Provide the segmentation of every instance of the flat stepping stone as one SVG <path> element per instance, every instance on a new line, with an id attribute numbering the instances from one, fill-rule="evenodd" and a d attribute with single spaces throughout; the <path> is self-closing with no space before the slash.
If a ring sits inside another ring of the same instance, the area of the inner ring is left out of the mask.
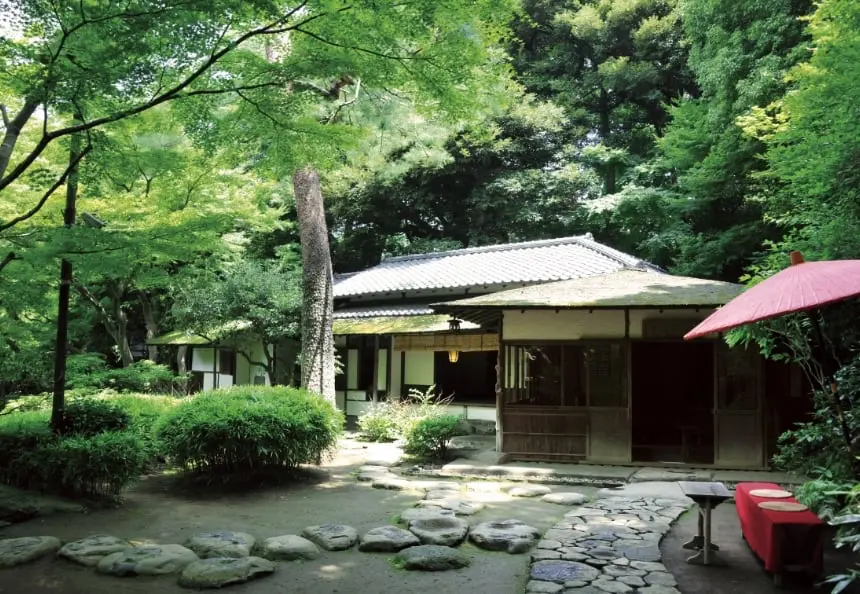
<path id="1" fill-rule="evenodd" d="M 384 526 L 369 530 L 360 538 L 358 549 L 364 552 L 396 552 L 406 548 L 419 545 L 420 541 L 416 535 L 409 531 L 393 526 Z"/>
<path id="2" fill-rule="evenodd" d="M 446 546 L 456 546 L 462 543 L 465 539 L 469 529 L 469 523 L 459 518 L 442 516 L 441 517 L 419 520 L 414 520 L 408 523 L 409 530 L 418 537 L 422 544 L 426 544 Z"/>
<path id="3" fill-rule="evenodd" d="M 397 554 L 395 561 L 402 564 L 405 569 L 409 570 L 432 571 L 443 571 L 462 568 L 469 565 L 470 559 L 461 552 L 451 547 L 436 545 L 420 545 L 404 549 Z"/>
<path id="4" fill-rule="evenodd" d="M 456 498 L 460 496 L 460 490 L 446 489 L 435 489 L 427 492 L 424 498 L 426 500 L 436 500 L 443 499 Z"/>
<path id="5" fill-rule="evenodd" d="M 146 545 L 128 548 L 124 551 L 110 554 L 100 560 L 96 567 L 97 572 L 124 577 L 142 575 L 160 575 L 180 572 L 191 563 L 199 559 L 195 553 L 186 547 L 175 544 L 165 545 Z"/>
<path id="6" fill-rule="evenodd" d="M 560 583 L 571 581 L 590 582 L 596 579 L 600 576 L 600 571 L 592 566 L 582 563 L 574 561 L 554 560 L 536 561 L 531 568 L 531 579 L 545 581 Z"/>
<path id="7" fill-rule="evenodd" d="M 130 543 L 116 537 L 105 535 L 95 535 L 83 539 L 65 544 L 58 552 L 59 556 L 88 567 L 95 566 L 104 557 L 110 554 L 123 551 L 131 547 Z"/>
<path id="8" fill-rule="evenodd" d="M 319 548 L 314 543 L 307 539 L 297 535 L 285 535 L 265 539 L 260 547 L 261 556 L 267 559 L 277 561 L 312 560 L 317 558 L 320 554 Z"/>
<path id="9" fill-rule="evenodd" d="M 484 504 L 478 502 L 468 501 L 459 498 L 451 497 L 453 498 L 426 500 L 418 501 L 418 507 L 427 509 L 434 508 L 451 511 L 456 515 L 463 516 L 468 516 L 473 515 L 484 509 Z"/>
<path id="10" fill-rule="evenodd" d="M 427 492 L 434 491 L 452 491 L 459 492 L 461 487 L 459 483 L 451 481 L 437 481 L 419 480 L 417 481 L 410 481 L 410 488 Z"/>
<path id="11" fill-rule="evenodd" d="M 420 507 L 407 509 L 400 514 L 399 519 L 399 523 L 407 524 L 414 520 L 423 520 L 441 517 L 451 517 L 455 516 L 453 511 L 434 506 L 429 507 Z"/>
<path id="12" fill-rule="evenodd" d="M 580 493 L 574 492 L 557 492 L 555 493 L 549 493 L 541 497 L 541 501 L 554 504 L 571 506 L 584 504 L 588 501 L 588 497 Z"/>
<path id="13" fill-rule="evenodd" d="M 396 477 L 396 475 L 392 475 L 392 477 L 379 477 L 373 480 L 371 484 L 372 487 L 377 489 L 396 490 L 404 490 L 410 488 L 410 481 Z"/>
<path id="14" fill-rule="evenodd" d="M 470 541 L 480 548 L 488 550 L 503 551 L 513 554 L 526 552 L 532 547 L 540 534 L 538 530 L 518 520 L 507 520 L 505 521 L 494 521 L 481 523 L 472 528 L 469 537 Z"/>
<path id="15" fill-rule="evenodd" d="M 59 539 L 49 536 L 38 536 L 34 537 L 23 537 L 0 540 L 0 568 L 12 567 L 32 561 L 57 551 L 61 545 Z"/>
<path id="16" fill-rule="evenodd" d="M 527 594 L 556 594 L 561 592 L 564 590 L 564 586 L 555 583 L 535 580 L 530 580 L 526 586 L 526 590 Z"/>
<path id="17" fill-rule="evenodd" d="M 301 536 L 327 551 L 340 551 L 349 549 L 354 546 L 358 539 L 358 534 L 356 530 L 350 526 L 339 524 L 326 524 L 307 527 L 303 530 Z"/>
<path id="18" fill-rule="evenodd" d="M 536 497 L 545 495 L 551 493 L 551 488 L 541 485 L 523 485 L 521 486 L 516 486 L 508 490 L 508 494 L 513 497 Z"/>
<path id="19" fill-rule="evenodd" d="M 625 594 L 634 591 L 634 588 L 623 582 L 617 581 L 609 577 L 602 577 L 592 582 L 591 586 L 602 592 L 606 592 L 610 594 Z"/>
<path id="20" fill-rule="evenodd" d="M 201 558 L 233 558 L 248 557 L 256 541 L 255 537 L 247 533 L 227 531 L 216 531 L 192 536 L 188 541 L 185 546 L 193 551 Z"/>
<path id="21" fill-rule="evenodd" d="M 182 571 L 178 581 L 179 585 L 186 588 L 203 589 L 212 589 L 234 584 L 242 583 L 271 574 L 275 571 L 275 565 L 271 561 L 257 557 L 251 556 L 238 558 L 207 558 L 192 562 Z"/>

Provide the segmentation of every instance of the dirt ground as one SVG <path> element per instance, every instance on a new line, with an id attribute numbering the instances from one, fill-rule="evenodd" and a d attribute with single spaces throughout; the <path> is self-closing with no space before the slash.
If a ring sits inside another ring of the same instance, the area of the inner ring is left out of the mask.
<path id="1" fill-rule="evenodd" d="M 697 533 L 697 515 L 695 506 L 679 519 L 661 543 L 664 564 L 675 577 L 683 594 L 784 594 L 788 592 L 803 594 L 829 592 L 830 587 L 816 587 L 813 580 L 792 579 L 786 578 L 783 589 L 776 588 L 771 579 L 743 539 L 735 507 L 731 503 L 721 505 L 714 510 L 712 518 L 713 542 L 720 546 L 720 556 L 729 564 L 725 567 L 704 567 L 686 563 L 686 558 L 693 554 L 681 546 Z M 856 561 L 851 554 L 836 550 L 831 546 L 827 546 L 824 554 L 825 574 L 842 573 Z M 857 594 L 860 588 L 852 586 L 846 593 Z"/>
<path id="2" fill-rule="evenodd" d="M 2 537 L 49 535 L 68 541 L 94 534 L 108 534 L 129 539 L 181 544 L 194 533 L 217 530 L 247 531 L 259 539 L 286 534 L 297 534 L 308 525 L 330 522 L 349 524 L 361 532 L 390 523 L 397 514 L 415 503 L 420 495 L 374 489 L 367 484 L 357 483 L 351 474 L 360 465 L 373 460 L 373 448 L 353 443 L 304 483 L 265 489 L 241 495 L 177 492 L 170 477 L 150 476 L 128 491 L 123 507 L 90 513 L 55 515 L 8 527 L 2 531 Z M 462 593 L 522 594 L 527 576 L 529 556 L 491 553 L 464 544 L 463 548 L 474 560 L 468 569 L 438 573 L 405 572 L 390 565 L 391 555 L 361 553 L 354 549 L 346 552 L 325 552 L 317 561 L 280 563 L 274 575 L 234 588 L 244 594 L 304 593 L 329 594 L 396 592 L 400 594 L 437 592 Z M 124 578 L 107 577 L 61 559 L 48 559 L 0 572 L 0 594 L 137 594 L 189 592 L 178 587 L 175 576 Z M 502 500 L 490 494 L 486 509 L 471 518 L 472 524 L 492 519 L 518 518 L 544 531 L 564 514 L 566 508 L 533 500 Z M 576 489 L 590 495 L 595 490 Z"/>

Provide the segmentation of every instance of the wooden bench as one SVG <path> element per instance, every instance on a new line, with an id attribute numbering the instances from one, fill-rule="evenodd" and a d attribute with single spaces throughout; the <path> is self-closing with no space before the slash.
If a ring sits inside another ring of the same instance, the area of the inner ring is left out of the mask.
<path id="1" fill-rule="evenodd" d="M 815 576 L 821 575 L 823 564 L 823 547 L 824 523 L 812 511 L 777 511 L 760 508 L 759 503 L 766 501 L 777 501 L 797 503 L 796 498 L 771 498 L 752 495 L 750 491 L 762 489 L 781 489 L 778 485 L 771 483 L 741 483 L 736 486 L 735 496 L 736 508 L 744 538 L 757 557 L 763 562 L 765 570 L 773 575 L 774 583 L 781 587 L 783 575 L 790 572 L 800 572 Z"/>

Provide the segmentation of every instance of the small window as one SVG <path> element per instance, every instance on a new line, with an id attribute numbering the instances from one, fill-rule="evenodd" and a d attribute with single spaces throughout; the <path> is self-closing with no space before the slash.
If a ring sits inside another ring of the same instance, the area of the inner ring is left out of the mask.
<path id="1" fill-rule="evenodd" d="M 223 375 L 235 375 L 236 359 L 236 354 L 234 350 L 221 348 L 219 351 L 218 358 L 219 356 L 219 373 Z"/>

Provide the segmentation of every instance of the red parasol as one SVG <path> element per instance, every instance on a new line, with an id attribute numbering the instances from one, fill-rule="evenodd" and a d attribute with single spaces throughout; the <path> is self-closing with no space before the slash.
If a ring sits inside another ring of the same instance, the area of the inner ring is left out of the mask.
<path id="1" fill-rule="evenodd" d="M 791 252 L 792 265 L 744 292 L 711 315 L 683 337 L 687 340 L 730 329 L 743 325 L 795 312 L 813 309 L 828 304 L 860 295 L 860 260 L 843 260 L 804 262 L 801 252 Z"/>

